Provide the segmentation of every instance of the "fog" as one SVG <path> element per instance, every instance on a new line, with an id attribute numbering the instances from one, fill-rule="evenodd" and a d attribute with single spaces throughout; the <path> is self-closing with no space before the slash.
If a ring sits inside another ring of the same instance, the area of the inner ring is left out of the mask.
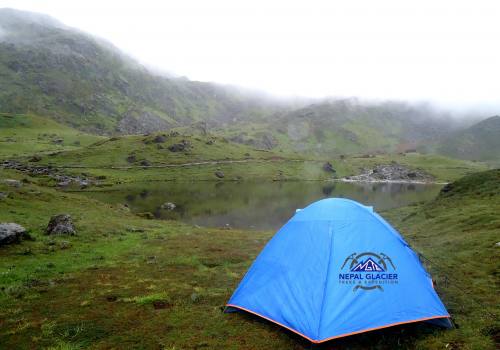
<path id="1" fill-rule="evenodd" d="M 45 13 L 69 25 L 106 39 L 141 62 L 157 70 L 202 81 L 210 81 L 264 91 L 273 96 L 321 98 L 326 96 L 343 97 L 354 96 L 370 100 L 386 99 L 418 102 L 429 101 L 439 108 L 451 109 L 462 115 L 473 113 L 495 114 L 499 111 L 500 51 L 500 27 L 497 22 L 500 17 L 500 2 L 483 0 L 465 2 L 456 0 L 405 2 L 396 0 L 368 1 L 252 1 L 216 0 L 210 1 L 176 0 L 165 2 L 148 0 L 138 1 L 118 1 L 0 0 L 0 6 Z"/>

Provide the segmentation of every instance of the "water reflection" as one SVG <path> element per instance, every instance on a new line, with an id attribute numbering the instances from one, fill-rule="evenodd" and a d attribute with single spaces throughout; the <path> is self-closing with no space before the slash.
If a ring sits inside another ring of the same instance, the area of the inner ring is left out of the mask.
<path id="1" fill-rule="evenodd" d="M 218 227 L 228 225 L 235 228 L 277 229 L 291 217 L 297 208 L 303 208 L 313 201 L 329 197 L 341 197 L 353 199 L 367 205 L 371 205 L 378 211 L 406 205 L 416 202 L 431 199 L 437 194 L 441 186 L 437 185 L 382 183 L 286 182 L 264 182 L 260 183 L 246 182 L 198 182 L 192 183 L 133 184 L 114 187 L 112 192 L 90 192 L 88 195 L 105 202 L 126 204 L 135 212 L 150 212 L 160 219 L 173 219 L 203 226 Z M 167 202 L 175 203 L 174 210 L 162 209 L 162 204 Z"/>

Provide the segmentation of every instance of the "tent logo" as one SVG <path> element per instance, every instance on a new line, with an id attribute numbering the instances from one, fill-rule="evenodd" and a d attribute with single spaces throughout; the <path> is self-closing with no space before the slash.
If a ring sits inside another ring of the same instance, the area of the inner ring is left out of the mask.
<path id="1" fill-rule="evenodd" d="M 350 270 L 353 272 L 379 272 L 386 271 L 381 267 L 370 257 L 366 261 L 362 261 L 358 263 L 355 267 Z"/>
<path id="2" fill-rule="evenodd" d="M 346 257 L 340 269 L 339 278 L 339 284 L 353 285 L 353 291 L 362 290 L 377 290 L 384 291 L 383 285 L 393 285 L 398 283 L 398 275 L 396 272 L 396 268 L 391 258 L 387 255 L 383 253 L 378 254 L 370 252 L 365 252 L 360 254 L 354 253 Z"/>

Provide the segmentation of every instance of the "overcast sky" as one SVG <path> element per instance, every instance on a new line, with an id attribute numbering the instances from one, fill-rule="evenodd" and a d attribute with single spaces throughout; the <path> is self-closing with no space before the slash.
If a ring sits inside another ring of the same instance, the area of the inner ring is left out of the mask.
<path id="1" fill-rule="evenodd" d="M 134 1 L 0 0 L 0 6 L 46 13 L 69 25 L 105 38 L 146 64 L 196 80 L 221 82 L 260 89 L 277 95 L 326 96 L 355 96 L 371 98 L 422 100 L 426 99 L 453 106 L 500 105 L 500 1 L 420 0 L 416 1 L 390 0 L 297 1 L 257 0 L 200 0 Z"/>

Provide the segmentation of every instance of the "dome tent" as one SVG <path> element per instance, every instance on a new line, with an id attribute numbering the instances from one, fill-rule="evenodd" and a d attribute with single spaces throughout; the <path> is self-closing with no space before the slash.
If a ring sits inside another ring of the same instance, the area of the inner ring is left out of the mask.
<path id="1" fill-rule="evenodd" d="M 318 201 L 299 211 L 284 225 L 268 243 L 252 265 L 226 305 L 226 312 L 246 311 L 280 325 L 304 337 L 315 344 L 337 338 L 387 327 L 408 323 L 427 321 L 451 328 L 450 316 L 435 291 L 431 279 L 415 253 L 404 240 L 399 233 L 371 208 L 347 199 L 331 198 Z"/>

